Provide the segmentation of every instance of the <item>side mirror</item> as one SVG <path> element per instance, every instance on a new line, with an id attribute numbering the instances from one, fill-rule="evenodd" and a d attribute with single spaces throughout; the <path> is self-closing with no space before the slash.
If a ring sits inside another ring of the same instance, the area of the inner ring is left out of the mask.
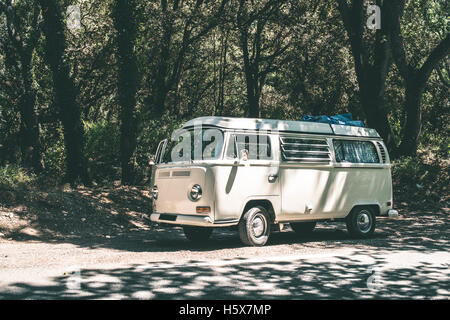
<path id="1" fill-rule="evenodd" d="M 151 166 L 155 165 L 155 157 L 156 156 L 152 155 L 149 160 L 149 166 Z"/>

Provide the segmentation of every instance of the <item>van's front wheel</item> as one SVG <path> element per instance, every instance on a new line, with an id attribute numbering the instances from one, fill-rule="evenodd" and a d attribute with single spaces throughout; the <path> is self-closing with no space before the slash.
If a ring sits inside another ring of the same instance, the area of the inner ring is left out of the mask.
<path id="1" fill-rule="evenodd" d="M 268 240 L 271 230 L 271 226 L 269 214 L 265 208 L 260 206 L 258 206 L 250 209 L 245 213 L 240 222 L 238 226 L 239 231 L 239 235 L 242 242 L 247 245 L 258 246 L 262 246 L 266 244 Z"/>
<path id="2" fill-rule="evenodd" d="M 205 240 L 208 240 L 211 235 L 213 230 L 212 228 L 204 227 L 184 226 L 183 225 L 183 230 L 185 235 L 190 241 L 195 242 L 201 242 Z"/>
<path id="3" fill-rule="evenodd" d="M 374 231 L 375 227 L 375 215 L 373 211 L 370 207 L 355 207 L 350 213 L 347 217 L 346 220 L 347 229 L 351 236 L 359 238 L 366 238 L 372 235 Z"/>

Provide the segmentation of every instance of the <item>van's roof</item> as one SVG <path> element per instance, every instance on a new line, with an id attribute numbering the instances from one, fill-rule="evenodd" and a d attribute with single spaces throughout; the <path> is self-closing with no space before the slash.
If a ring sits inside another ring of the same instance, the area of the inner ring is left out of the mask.
<path id="1" fill-rule="evenodd" d="M 193 127 L 195 125 L 212 126 L 229 129 L 260 130 L 274 130 L 282 132 L 308 133 L 315 134 L 333 135 L 354 136 L 381 138 L 375 129 L 366 128 L 351 126 L 302 121 L 280 120 L 269 119 L 247 118 L 219 117 L 209 116 L 193 119 L 185 123 L 183 128 Z"/>

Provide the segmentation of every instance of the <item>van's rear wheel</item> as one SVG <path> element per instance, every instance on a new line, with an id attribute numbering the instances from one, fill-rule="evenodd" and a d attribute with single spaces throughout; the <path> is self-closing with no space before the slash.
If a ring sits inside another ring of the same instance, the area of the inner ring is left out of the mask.
<path id="1" fill-rule="evenodd" d="M 372 208 L 368 207 L 355 207 L 346 218 L 347 229 L 351 236 L 359 238 L 366 238 L 372 235 L 375 229 L 375 224 L 376 220 L 375 215 Z"/>
<path id="2" fill-rule="evenodd" d="M 271 230 L 271 226 L 270 217 L 266 209 L 260 206 L 257 206 L 250 209 L 245 213 L 240 222 L 238 226 L 239 231 L 239 235 L 242 242 L 247 245 L 258 246 L 262 246 L 266 244 L 269 238 Z"/>
<path id="3" fill-rule="evenodd" d="M 184 226 L 183 225 L 183 230 L 186 237 L 187 238 L 191 241 L 196 242 L 200 242 L 206 240 L 208 240 L 211 235 L 213 230 L 212 228 L 204 227 Z"/>
<path id="4" fill-rule="evenodd" d="M 304 222 L 290 223 L 291 228 L 298 234 L 301 235 L 306 235 L 311 233 L 314 229 L 316 225 L 316 222 L 314 221 L 310 222 Z"/>

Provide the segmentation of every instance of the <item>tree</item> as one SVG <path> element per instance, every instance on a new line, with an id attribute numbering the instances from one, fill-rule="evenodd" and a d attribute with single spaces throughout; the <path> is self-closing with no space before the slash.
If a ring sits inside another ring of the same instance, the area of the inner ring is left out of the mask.
<path id="1" fill-rule="evenodd" d="M 332 1 L 312 0 L 160 0 L 154 1 L 126 0 L 0 0 L 0 165 L 20 165 L 38 172 L 42 157 L 43 174 L 58 183 L 67 181 L 74 183 L 92 178 L 97 184 L 121 178 L 123 184 L 145 182 L 150 154 L 156 150 L 157 142 L 168 137 L 184 120 L 211 115 L 241 117 L 245 116 L 297 120 L 304 114 L 328 114 L 349 112 L 376 129 L 385 140 L 393 157 L 399 144 L 404 154 L 414 154 L 418 142 L 443 155 L 448 154 L 449 65 L 447 51 L 449 2 L 434 0 L 387 1 L 341 0 Z M 368 18 L 366 3 L 379 5 L 381 9 L 381 30 L 372 30 L 366 26 Z M 65 11 L 68 4 L 77 4 L 74 13 L 80 15 L 80 24 L 66 27 Z"/>
<path id="2" fill-rule="evenodd" d="M 281 10 L 285 1 L 270 0 L 257 5 L 250 5 L 247 0 L 240 0 L 236 20 L 237 27 L 239 34 L 239 43 L 242 54 L 244 76 L 245 74 L 247 96 L 248 112 L 248 117 L 260 117 L 260 99 L 267 75 L 279 68 L 286 60 L 279 61 L 282 56 L 290 45 L 289 41 L 283 41 L 289 38 L 289 31 L 282 24 L 283 19 Z"/>
<path id="3" fill-rule="evenodd" d="M 20 131 L 19 140 L 22 156 L 22 163 L 25 167 L 33 169 L 35 172 L 39 172 L 43 169 L 42 162 L 41 145 L 39 139 L 39 129 L 38 122 L 35 110 L 36 94 L 33 84 L 32 63 L 32 59 L 40 34 L 39 20 L 40 10 L 38 5 L 32 1 L 25 1 L 14 5 L 10 0 L 5 0 L 5 3 L 0 3 L 0 12 L 5 13 L 8 38 L 2 41 L 2 46 L 7 57 L 6 61 L 14 72 L 18 76 L 16 80 L 20 82 L 19 97 L 17 107 L 20 114 Z"/>
<path id="4" fill-rule="evenodd" d="M 441 61 L 444 63 L 442 63 L 437 67 L 436 68 L 437 73 L 442 84 L 449 88 L 450 88 L 450 61 L 446 60 L 448 61 Z"/>
<path id="5" fill-rule="evenodd" d="M 118 69 L 118 96 L 120 107 L 120 131 L 121 135 L 120 140 L 120 156 L 122 171 L 122 184 L 130 184 L 133 179 L 133 171 L 134 165 L 131 159 L 136 147 L 136 129 L 137 121 L 135 112 L 136 106 L 136 94 L 139 80 L 135 54 L 134 49 L 136 38 L 135 1 L 131 0 L 116 0 L 114 4 L 113 13 L 114 24 L 117 31 L 118 59 L 119 60 Z"/>
<path id="6" fill-rule="evenodd" d="M 73 78 L 70 77 L 70 65 L 64 56 L 66 45 L 66 39 L 64 31 L 64 25 L 61 10 L 61 5 L 59 0 L 39 0 L 43 16 L 43 32 L 45 36 L 45 54 L 46 62 L 50 68 L 52 75 L 54 96 L 60 119 L 64 129 L 64 141 L 66 152 L 66 166 L 67 164 L 65 179 L 68 183 L 75 184 L 79 178 L 84 184 L 89 184 L 89 180 L 87 172 L 87 161 L 84 155 L 84 130 L 81 120 L 80 108 L 76 100 L 77 94 Z"/>
<path id="7" fill-rule="evenodd" d="M 416 155 L 418 146 L 418 142 L 422 125 L 422 120 L 421 99 L 427 82 L 435 68 L 439 67 L 439 63 L 450 54 L 450 34 L 447 32 L 441 41 L 428 53 L 424 59 L 419 59 L 417 56 L 408 60 L 405 48 L 405 43 L 402 35 L 401 26 L 401 21 L 405 7 L 405 0 L 399 0 L 393 2 L 392 8 L 389 12 L 389 17 L 392 25 L 389 36 L 392 43 L 392 51 L 395 62 L 400 74 L 404 81 L 406 86 L 404 107 L 406 114 L 406 120 L 399 150 L 400 155 Z"/>
<path id="8" fill-rule="evenodd" d="M 393 133 L 388 120 L 388 111 L 384 104 L 384 96 L 386 79 L 391 65 L 392 64 L 390 46 L 388 39 L 389 31 L 391 27 L 387 18 L 384 13 L 390 10 L 391 1 L 387 0 L 375 2 L 381 9 L 381 28 L 375 31 L 375 37 L 372 43 L 364 40 L 364 28 L 366 28 L 366 22 L 364 6 L 364 0 L 351 0 L 351 6 L 348 5 L 347 0 L 337 0 L 338 4 L 338 9 L 340 13 L 349 39 L 351 51 L 354 59 L 355 70 L 359 86 L 359 92 L 361 105 L 366 115 L 368 125 L 376 129 L 382 137 L 390 150 L 395 150 L 396 146 Z"/>
<path id="9" fill-rule="evenodd" d="M 154 61 L 147 78 L 150 93 L 144 100 L 145 109 L 154 114 L 150 118 L 157 118 L 167 111 L 167 99 L 170 92 L 178 89 L 183 73 L 185 70 L 186 56 L 192 48 L 192 45 L 200 41 L 214 28 L 221 23 L 228 0 L 222 0 L 217 3 L 201 0 L 186 2 L 175 0 L 171 1 L 161 0 L 159 8 L 159 25 L 157 29 L 161 31 L 161 37 L 154 39 L 155 46 L 150 60 Z M 172 108 L 168 111 L 176 114 L 180 113 L 172 102 Z"/>

